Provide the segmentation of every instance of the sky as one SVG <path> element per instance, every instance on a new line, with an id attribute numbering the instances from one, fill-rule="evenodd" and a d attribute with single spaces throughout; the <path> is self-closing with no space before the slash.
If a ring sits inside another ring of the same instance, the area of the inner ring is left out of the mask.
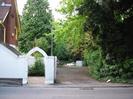
<path id="1" fill-rule="evenodd" d="M 61 0 L 48 0 L 50 5 L 50 9 L 52 10 L 52 13 L 55 19 L 62 19 L 63 17 L 64 16 L 59 13 L 54 10 L 60 6 L 59 3 Z M 27 0 L 17 0 L 18 6 L 19 14 L 22 15 L 22 13 L 25 3 L 26 5 Z"/>

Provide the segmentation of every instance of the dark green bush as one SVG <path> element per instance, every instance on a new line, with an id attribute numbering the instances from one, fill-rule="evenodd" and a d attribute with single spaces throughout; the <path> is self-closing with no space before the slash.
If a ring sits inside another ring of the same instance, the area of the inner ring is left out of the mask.
<path id="1" fill-rule="evenodd" d="M 125 61 L 115 64 L 117 63 L 113 64 L 110 64 L 107 62 L 106 61 L 102 56 L 101 52 L 102 53 L 103 52 L 99 49 L 95 49 L 97 50 L 92 49 L 94 50 L 86 51 L 84 53 L 84 58 L 86 65 L 90 66 L 89 67 L 89 71 L 90 75 L 97 79 L 102 79 L 106 81 L 106 80 L 111 79 L 112 82 L 128 82 L 128 80 L 132 80 L 133 78 L 132 79 L 133 75 L 133 59 L 126 59 Z"/>
<path id="2" fill-rule="evenodd" d="M 116 79 L 114 78 L 119 79 L 132 79 L 133 75 L 133 66 L 132 68 L 133 64 L 133 59 L 128 59 L 126 60 L 121 63 L 116 64 L 112 65 L 108 64 L 105 62 L 103 62 L 103 66 L 100 68 L 100 76 L 103 77 L 108 77 L 106 76 L 110 77 L 114 77 L 112 78 Z"/>
<path id="3" fill-rule="evenodd" d="M 35 63 L 32 67 L 29 67 L 29 70 L 28 75 L 31 76 L 44 76 L 44 65 L 41 61 L 40 59 L 37 59 Z"/>

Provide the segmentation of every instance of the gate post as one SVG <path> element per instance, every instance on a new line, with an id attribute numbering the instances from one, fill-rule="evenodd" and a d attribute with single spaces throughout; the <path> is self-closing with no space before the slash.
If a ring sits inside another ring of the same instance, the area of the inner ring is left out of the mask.
<path id="1" fill-rule="evenodd" d="M 55 57 L 53 56 L 48 56 L 44 58 L 45 70 L 45 84 L 54 84 L 55 72 Z"/>
<path id="2" fill-rule="evenodd" d="M 54 56 L 54 81 L 56 81 L 57 68 L 57 56 Z"/>

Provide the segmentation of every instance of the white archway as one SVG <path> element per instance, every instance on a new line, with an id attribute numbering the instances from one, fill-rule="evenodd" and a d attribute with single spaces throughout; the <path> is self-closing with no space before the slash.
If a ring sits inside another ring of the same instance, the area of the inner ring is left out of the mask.
<path id="1" fill-rule="evenodd" d="M 45 58 L 48 56 L 45 51 L 44 52 L 41 48 L 37 47 L 35 47 L 29 51 L 26 56 L 28 57 L 32 55 L 32 54 L 36 52 L 40 52 L 43 56 Z"/>
<path id="2" fill-rule="evenodd" d="M 32 49 L 27 53 L 26 57 L 29 58 L 32 54 L 36 52 L 40 52 L 43 56 L 43 61 L 45 65 L 45 83 L 48 84 L 54 84 L 54 81 L 56 77 L 56 71 L 57 61 L 57 57 L 53 56 L 48 56 L 45 51 L 44 51 L 40 48 L 38 47 L 36 47 Z"/>

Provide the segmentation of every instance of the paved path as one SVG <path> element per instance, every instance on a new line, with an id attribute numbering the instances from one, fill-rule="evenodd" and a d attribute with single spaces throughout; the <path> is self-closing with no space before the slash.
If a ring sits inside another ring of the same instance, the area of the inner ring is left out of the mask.
<path id="1" fill-rule="evenodd" d="M 62 68 L 57 68 L 57 84 L 68 85 L 84 84 L 99 84 L 99 82 L 95 80 L 88 76 L 88 71 L 87 67 L 78 68 L 76 67 L 60 67 Z M 43 77 L 29 77 L 28 80 L 28 85 L 31 86 L 44 86 L 45 78 Z"/>
<path id="2" fill-rule="evenodd" d="M 0 99 L 133 99 L 133 87 L 127 88 L 88 88 L 90 87 L 86 88 L 45 88 L 39 87 L 41 88 L 33 87 L 0 87 Z"/>
<path id="3" fill-rule="evenodd" d="M 28 77 L 28 86 L 44 86 L 45 80 L 46 79 L 42 76 L 37 76 L 39 77 L 35 76 L 32 76 Z"/>
<path id="4" fill-rule="evenodd" d="M 95 80 L 90 77 L 89 78 L 88 68 L 86 67 L 81 67 L 83 68 L 79 67 L 81 68 L 75 67 L 60 67 L 62 68 L 58 68 L 57 71 L 57 82 L 60 84 L 93 84 L 91 83 L 95 84 L 93 83 L 97 84 L 95 83 L 101 83 Z"/>

